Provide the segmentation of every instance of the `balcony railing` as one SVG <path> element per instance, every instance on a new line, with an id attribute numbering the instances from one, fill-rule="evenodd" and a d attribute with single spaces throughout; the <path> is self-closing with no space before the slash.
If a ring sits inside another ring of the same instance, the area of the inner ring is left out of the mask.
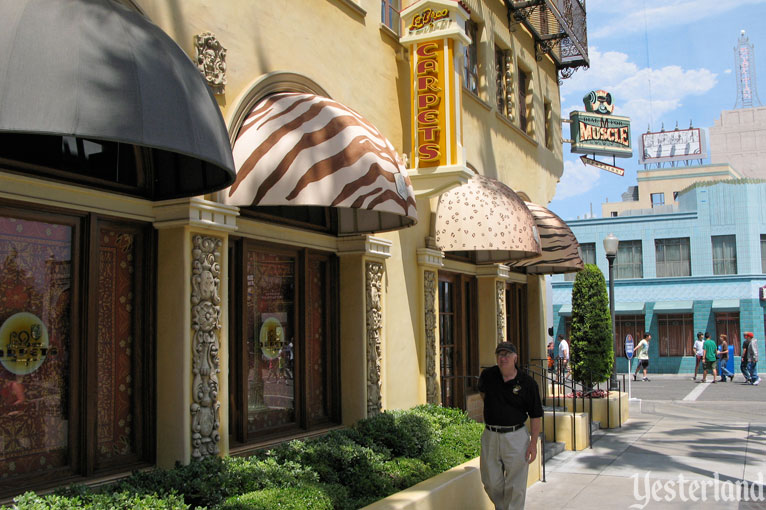
<path id="1" fill-rule="evenodd" d="M 560 70 L 572 70 L 576 68 L 589 65 L 587 37 L 587 19 L 584 0 L 506 0 L 509 11 L 511 22 L 520 22 L 530 31 L 535 39 L 537 56 L 539 60 L 546 54 L 551 56 Z"/>

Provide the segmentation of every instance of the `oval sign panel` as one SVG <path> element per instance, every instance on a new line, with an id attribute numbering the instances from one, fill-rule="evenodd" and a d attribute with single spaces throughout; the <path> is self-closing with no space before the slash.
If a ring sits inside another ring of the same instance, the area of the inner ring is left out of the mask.
<path id="1" fill-rule="evenodd" d="M 628 359 L 632 359 L 634 352 L 634 340 L 631 334 L 628 334 L 625 339 L 625 352 L 626 356 Z"/>
<path id="2" fill-rule="evenodd" d="M 36 315 L 26 312 L 19 312 L 8 318 L 0 328 L 0 362 L 6 370 L 17 375 L 25 375 L 36 371 L 44 362 L 49 350 L 49 341 L 47 329 L 43 323 Z"/>

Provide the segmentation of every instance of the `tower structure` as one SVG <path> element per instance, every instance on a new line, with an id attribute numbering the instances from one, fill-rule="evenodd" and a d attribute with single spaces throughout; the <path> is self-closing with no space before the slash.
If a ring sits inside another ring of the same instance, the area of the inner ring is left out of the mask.
<path id="1" fill-rule="evenodd" d="M 737 45 L 734 49 L 735 57 L 735 64 L 737 76 L 737 98 L 734 108 L 750 108 L 761 105 L 760 100 L 757 94 L 757 88 L 755 62 L 753 46 L 746 35 L 745 30 L 741 30 Z"/>

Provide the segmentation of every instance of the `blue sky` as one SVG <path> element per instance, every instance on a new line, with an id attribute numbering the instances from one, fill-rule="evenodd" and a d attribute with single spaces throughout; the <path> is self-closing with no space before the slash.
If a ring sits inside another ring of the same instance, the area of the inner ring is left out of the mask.
<path id="1" fill-rule="evenodd" d="M 625 176 L 620 176 L 582 164 L 578 155 L 569 153 L 570 145 L 564 143 L 564 173 L 549 208 L 565 220 L 586 217 L 592 209 L 594 216 L 601 217 L 601 203 L 619 201 L 627 187 L 636 184 L 636 172 L 644 167 L 638 164 L 638 137 L 651 125 L 652 131 L 659 131 L 664 122 L 665 129 L 688 128 L 691 120 L 694 127 L 709 128 L 720 116 L 720 111 L 734 108 L 736 97 L 734 52 L 741 30 L 745 30 L 755 48 L 756 75 L 761 103 L 766 107 L 766 0 L 587 0 L 589 51 L 592 66 L 587 70 L 580 69 L 561 85 L 562 117 L 567 119 L 571 110 L 583 110 L 582 97 L 591 90 L 603 89 L 612 93 L 616 114 L 631 117 L 633 158 L 617 158 L 616 165 L 625 169 Z M 564 138 L 570 138 L 566 123 L 562 129 Z M 611 162 L 611 158 L 599 157 L 603 161 Z"/>

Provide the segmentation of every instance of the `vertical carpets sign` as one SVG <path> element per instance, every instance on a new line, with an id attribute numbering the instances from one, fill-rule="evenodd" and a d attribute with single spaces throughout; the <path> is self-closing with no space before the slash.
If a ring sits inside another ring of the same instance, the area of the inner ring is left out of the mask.
<path id="1" fill-rule="evenodd" d="M 437 166 L 447 164 L 447 154 L 450 149 L 447 145 L 446 116 L 445 110 L 447 105 L 445 96 L 446 86 L 444 78 L 444 71 L 445 52 L 449 52 L 451 45 L 451 40 L 448 45 L 441 41 L 431 41 L 417 44 L 415 48 L 413 90 L 416 138 L 415 143 L 415 153 L 418 159 L 420 167 Z M 449 60 L 452 55 L 446 55 Z"/>

